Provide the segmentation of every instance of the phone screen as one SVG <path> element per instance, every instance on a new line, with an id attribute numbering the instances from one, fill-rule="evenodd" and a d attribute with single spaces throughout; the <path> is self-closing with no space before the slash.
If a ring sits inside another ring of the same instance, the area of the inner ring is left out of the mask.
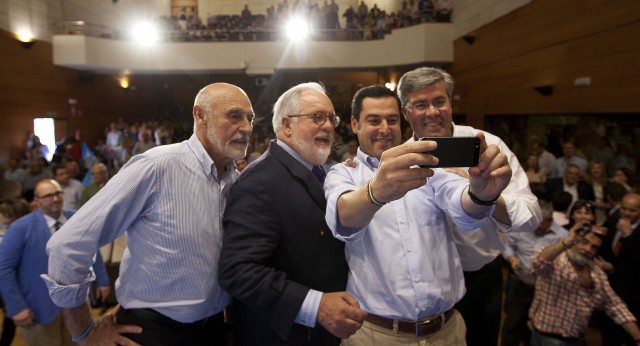
<path id="1" fill-rule="evenodd" d="M 426 168 L 443 167 L 472 167 L 478 164 L 480 149 L 480 139 L 476 137 L 423 137 L 418 140 L 425 140 L 434 141 L 438 144 L 436 149 L 428 153 L 438 158 L 440 162 L 436 165 L 427 165 L 421 166 Z"/>

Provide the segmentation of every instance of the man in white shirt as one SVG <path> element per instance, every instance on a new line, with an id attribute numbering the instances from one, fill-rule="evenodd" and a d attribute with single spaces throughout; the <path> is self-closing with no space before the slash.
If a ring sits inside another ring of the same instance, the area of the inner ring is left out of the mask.
<path id="1" fill-rule="evenodd" d="M 83 184 L 79 181 L 70 177 L 68 170 L 66 166 L 61 164 L 54 167 L 53 170 L 54 178 L 60 185 L 65 196 L 64 199 L 63 209 L 78 210 L 82 204 L 80 202 L 82 194 L 84 188 Z"/>

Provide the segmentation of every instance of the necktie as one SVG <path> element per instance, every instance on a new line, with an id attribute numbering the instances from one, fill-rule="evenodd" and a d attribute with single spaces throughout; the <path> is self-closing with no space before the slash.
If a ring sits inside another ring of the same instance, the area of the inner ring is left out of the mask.
<path id="1" fill-rule="evenodd" d="M 57 221 L 56 222 L 54 225 L 54 232 L 59 230 L 61 228 L 62 224 L 61 222 Z"/>
<path id="2" fill-rule="evenodd" d="M 326 175 L 323 168 L 320 166 L 313 166 L 312 171 L 312 172 L 317 178 L 321 184 L 323 184 L 325 179 Z"/>
<path id="3" fill-rule="evenodd" d="M 616 257 L 619 254 L 622 246 L 621 239 L 622 237 L 618 236 L 615 240 L 613 248 L 613 253 Z"/>

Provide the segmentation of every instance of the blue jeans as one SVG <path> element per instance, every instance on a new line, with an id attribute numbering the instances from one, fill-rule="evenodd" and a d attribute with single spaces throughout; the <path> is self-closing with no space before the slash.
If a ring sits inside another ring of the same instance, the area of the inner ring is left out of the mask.
<path id="1" fill-rule="evenodd" d="M 534 328 L 532 331 L 531 346 L 586 346 L 585 340 L 581 337 L 574 341 L 563 339 L 560 337 L 555 337 L 548 335 L 544 335 L 540 332 Z"/>

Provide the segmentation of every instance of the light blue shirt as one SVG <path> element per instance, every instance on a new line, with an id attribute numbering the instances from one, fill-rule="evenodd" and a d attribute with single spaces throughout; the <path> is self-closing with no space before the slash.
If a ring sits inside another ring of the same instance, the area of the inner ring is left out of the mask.
<path id="1" fill-rule="evenodd" d="M 465 292 L 462 269 L 452 237 L 452 228 L 445 215 L 449 215 L 461 230 L 473 230 L 486 222 L 494 207 L 488 208 L 484 218 L 476 219 L 466 214 L 461 205 L 461 195 L 468 185 L 468 180 L 440 169 L 434 169 L 434 174 L 423 187 L 408 192 L 403 198 L 391 202 L 380 208 L 368 225 L 359 229 L 343 228 L 337 222 L 337 200 L 342 194 L 356 189 L 364 185 L 374 176 L 380 161 L 365 154 L 358 148 L 355 168 L 349 168 L 342 164 L 335 165 L 328 174 L 324 186 L 327 199 L 326 221 L 334 236 L 347 244 L 345 249 L 349 268 L 347 291 L 357 299 L 363 309 L 370 313 L 388 318 L 414 321 L 449 310 L 461 299 Z"/>
<path id="2" fill-rule="evenodd" d="M 588 164 L 586 160 L 580 157 L 574 155 L 568 160 L 562 156 L 556 159 L 554 167 L 551 176 L 552 178 L 559 177 L 564 177 L 564 172 L 568 164 L 575 164 L 580 168 L 580 172 L 583 174 L 586 172 Z"/>
<path id="3" fill-rule="evenodd" d="M 85 302 L 92 276 L 88 269 L 96 250 L 126 232 L 127 247 L 122 259 L 119 278 L 116 283 L 116 293 L 119 303 L 125 308 L 151 308 L 180 322 L 192 322 L 219 313 L 228 303 L 231 297 L 219 287 L 217 270 L 222 242 L 221 218 L 228 190 L 239 174 L 232 162 L 226 167 L 221 181 L 218 180 L 214 164 L 195 135 L 181 143 L 157 147 L 135 156 L 51 238 L 47 246 L 49 257 L 48 277 L 43 275 L 55 305 L 68 308 L 79 306 Z"/>
<path id="4" fill-rule="evenodd" d="M 516 275 L 521 278 L 524 282 L 531 285 L 535 285 L 535 276 L 531 265 L 532 257 L 536 251 L 563 239 L 569 234 L 566 229 L 552 221 L 549 230 L 544 234 L 539 236 L 532 232 L 512 232 L 508 234 L 507 246 L 503 252 L 503 256 L 506 260 L 511 256 L 518 258 L 522 267 L 520 270 L 515 270 Z"/>

